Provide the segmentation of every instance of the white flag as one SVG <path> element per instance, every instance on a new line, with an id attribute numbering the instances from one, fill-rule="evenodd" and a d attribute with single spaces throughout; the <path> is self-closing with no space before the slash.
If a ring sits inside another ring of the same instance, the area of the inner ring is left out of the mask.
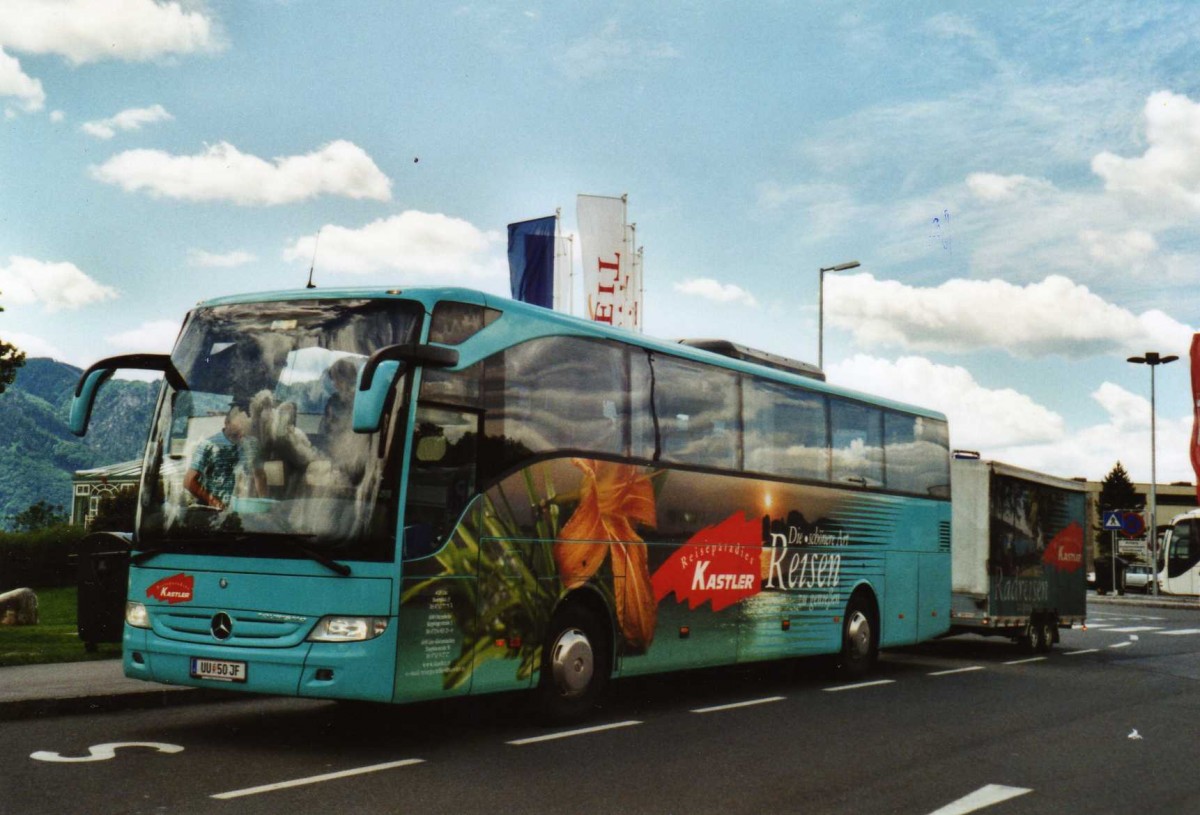
<path id="1" fill-rule="evenodd" d="M 574 285 L 573 266 L 573 236 L 565 236 L 558 234 L 555 239 L 555 269 L 554 310 L 569 314 L 573 313 L 573 289 Z"/>
<path id="2" fill-rule="evenodd" d="M 580 236 L 585 302 L 588 317 L 594 321 L 620 327 L 635 328 L 636 302 L 632 279 L 632 257 L 626 236 L 624 199 L 580 194 L 577 199 L 577 222 Z"/>

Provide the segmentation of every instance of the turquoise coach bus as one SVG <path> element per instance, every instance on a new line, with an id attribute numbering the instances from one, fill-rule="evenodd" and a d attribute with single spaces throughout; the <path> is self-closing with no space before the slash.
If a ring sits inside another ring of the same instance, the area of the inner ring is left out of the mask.
<path id="1" fill-rule="evenodd" d="M 85 433 L 97 388 L 119 368 L 158 370 L 165 374 L 144 456 L 122 650 L 126 675 L 156 682 L 298 696 L 400 702 L 527 687 L 552 721 L 584 716 L 612 677 L 817 654 L 831 654 L 849 677 L 867 672 L 879 650 L 945 634 L 950 621 L 950 480 L 947 424 L 941 414 L 833 387 L 813 367 L 719 341 L 661 341 L 472 290 L 308 290 L 220 298 L 190 311 L 171 354 L 130 354 L 96 362 L 80 379 L 72 409 L 73 432 Z"/>

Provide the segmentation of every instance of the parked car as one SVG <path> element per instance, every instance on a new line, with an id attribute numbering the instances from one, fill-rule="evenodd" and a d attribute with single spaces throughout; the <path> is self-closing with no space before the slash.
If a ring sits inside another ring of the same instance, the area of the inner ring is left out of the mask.
<path id="1" fill-rule="evenodd" d="M 1139 591 L 1150 594 L 1155 578 L 1155 573 L 1151 566 L 1147 565 L 1133 564 L 1128 567 L 1125 574 L 1125 587 L 1127 591 Z"/>

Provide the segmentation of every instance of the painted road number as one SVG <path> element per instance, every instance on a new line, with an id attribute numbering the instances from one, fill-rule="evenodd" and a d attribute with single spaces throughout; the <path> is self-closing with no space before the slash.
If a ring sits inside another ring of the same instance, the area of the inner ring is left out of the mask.
<path id="1" fill-rule="evenodd" d="M 213 660 L 193 657 L 191 661 L 191 677 L 230 682 L 245 682 L 247 675 L 247 667 L 245 662 Z"/>

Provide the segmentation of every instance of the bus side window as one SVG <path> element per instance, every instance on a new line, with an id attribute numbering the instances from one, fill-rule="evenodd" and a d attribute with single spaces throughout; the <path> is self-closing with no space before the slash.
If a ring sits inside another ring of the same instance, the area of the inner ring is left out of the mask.
<path id="1" fill-rule="evenodd" d="M 478 414 L 472 411 L 420 406 L 417 413 L 409 472 L 408 496 L 404 521 L 404 558 L 411 559 L 426 556 L 440 549 L 453 530 L 455 524 L 474 492 L 476 473 L 476 448 L 478 436 Z"/>
<path id="2" fill-rule="evenodd" d="M 833 399 L 831 403 L 830 417 L 833 472 L 831 477 L 835 483 L 847 483 L 878 487 L 883 485 L 883 450 L 882 413 L 879 409 L 856 403 Z"/>
<path id="3" fill-rule="evenodd" d="M 1175 525 L 1171 530 L 1170 553 L 1168 564 L 1168 576 L 1173 578 L 1181 576 L 1194 566 L 1200 559 L 1200 548 L 1195 545 L 1195 534 L 1194 521 L 1186 520 Z"/>

